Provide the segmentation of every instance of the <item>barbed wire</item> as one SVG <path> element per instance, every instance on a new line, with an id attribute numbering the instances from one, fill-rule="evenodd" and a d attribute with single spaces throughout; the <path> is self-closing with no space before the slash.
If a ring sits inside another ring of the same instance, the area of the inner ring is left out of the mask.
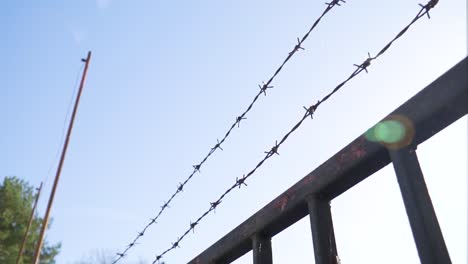
<path id="1" fill-rule="evenodd" d="M 320 105 L 325 102 L 348 82 L 355 77 L 364 71 L 367 73 L 367 69 L 371 64 L 372 61 L 378 58 L 387 51 L 392 44 L 398 39 L 405 34 L 408 29 L 417 21 L 426 14 L 430 19 L 429 10 L 435 7 L 439 0 L 430 0 L 426 5 L 418 4 L 422 7 L 413 20 L 405 27 L 386 45 L 378 52 L 376 56 L 372 57 L 368 53 L 368 58 L 364 60 L 361 64 L 353 64 L 357 67 L 349 77 L 339 84 L 328 94 L 314 104 L 309 107 L 303 107 L 306 111 L 302 118 L 293 126 L 291 130 L 284 135 L 279 142 L 277 140 L 274 146 L 269 151 L 265 151 L 265 156 L 249 173 L 245 174 L 240 178 L 236 178 L 235 183 L 231 186 L 214 202 L 210 202 L 210 206 L 208 210 L 203 213 L 195 222 L 190 222 L 189 228 L 167 249 L 160 254 L 156 256 L 152 264 L 158 263 L 164 255 L 173 250 L 180 247 L 180 242 L 188 235 L 190 231 L 194 231 L 195 226 L 199 224 L 210 212 L 214 211 L 217 207 L 230 192 L 237 188 L 243 187 L 242 185 L 247 186 L 245 181 L 249 178 L 269 159 L 276 154 L 279 155 L 278 150 L 281 145 L 288 139 L 288 137 L 298 129 L 308 117 L 314 118 L 312 117 Z"/>
<path id="2" fill-rule="evenodd" d="M 181 192 L 182 192 L 185 186 L 197 172 L 200 172 L 201 167 L 216 150 L 220 149 L 222 150 L 221 146 L 226 140 L 236 126 L 239 127 L 241 121 L 246 119 L 246 115 L 250 112 L 262 93 L 266 96 L 266 90 L 274 87 L 270 85 L 276 77 L 282 70 L 288 61 L 300 50 L 304 50 L 302 45 L 307 39 L 311 33 L 316 27 L 324 16 L 335 6 L 341 6 L 341 3 L 346 3 L 346 0 L 333 0 L 329 3 L 326 3 L 327 6 L 308 31 L 301 39 L 297 37 L 297 43 L 292 50 L 270 78 L 267 82 L 263 82 L 259 87 L 260 89 L 253 99 L 251 103 L 241 115 L 237 116 L 234 122 L 227 131 L 222 139 L 217 141 L 217 142 L 210 150 L 200 163 L 193 165 L 193 170 L 186 180 L 178 185 L 176 190 L 168 200 L 162 205 L 160 210 L 156 216 L 150 219 L 150 221 L 137 235 L 131 243 L 129 243 L 123 252 L 117 254 L 117 259 L 112 263 L 114 264 L 126 256 L 127 252 L 136 245 L 138 240 L 143 236 L 148 228 L 157 223 L 156 221 L 167 208 L 173 199 Z"/>

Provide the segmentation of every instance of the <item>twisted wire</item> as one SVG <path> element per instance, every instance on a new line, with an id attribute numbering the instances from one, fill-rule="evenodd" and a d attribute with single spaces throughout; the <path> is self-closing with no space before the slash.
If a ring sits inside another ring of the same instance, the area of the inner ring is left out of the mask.
<path id="1" fill-rule="evenodd" d="M 210 203 L 209 209 L 202 214 L 196 221 L 190 223 L 189 227 L 171 246 L 161 253 L 157 255 L 152 264 L 158 263 L 164 255 L 175 249 L 180 247 L 180 242 L 188 235 L 190 231 L 194 231 L 195 226 L 199 224 L 209 213 L 215 210 L 225 197 L 227 195 L 235 189 L 248 185 L 244 182 L 249 178 L 269 159 L 276 154 L 279 155 L 278 150 L 279 148 L 288 138 L 292 134 L 299 128 L 308 117 L 313 118 L 313 115 L 321 104 L 325 102 L 348 82 L 355 77 L 364 71 L 368 72 L 367 69 L 371 64 L 372 61 L 378 58 L 385 53 L 394 42 L 407 32 L 408 29 L 417 21 L 426 14 L 430 19 L 429 10 L 435 7 L 439 0 L 430 0 L 426 5 L 418 4 L 422 7 L 413 20 L 405 27 L 387 44 L 373 57 L 370 56 L 360 64 L 354 64 L 357 68 L 353 71 L 349 77 L 339 84 L 328 94 L 316 103 L 308 107 L 304 107 L 306 112 L 298 122 L 282 137 L 280 141 L 276 141 L 274 146 L 270 150 L 265 152 L 265 156 L 249 173 L 245 174 L 240 178 L 236 178 L 236 182 L 232 185 L 215 201 Z"/>
<path id="2" fill-rule="evenodd" d="M 260 89 L 244 112 L 240 115 L 236 117 L 234 122 L 227 131 L 222 139 L 217 141 L 217 142 L 210 150 L 200 163 L 193 165 L 193 170 L 186 180 L 178 185 L 176 190 L 168 200 L 162 205 L 160 210 L 156 216 L 150 219 L 150 221 L 127 246 L 121 253 L 117 253 L 117 257 L 112 264 L 116 263 L 126 256 L 129 250 L 136 245 L 138 240 L 144 235 L 148 228 L 157 223 L 156 221 L 167 208 L 174 198 L 181 192 L 182 192 L 185 186 L 197 172 L 200 172 L 201 167 L 216 150 L 220 149 L 222 150 L 221 146 L 230 135 L 232 131 L 236 126 L 239 127 L 241 121 L 247 119 L 246 116 L 251 110 L 259 98 L 262 93 L 266 96 L 266 90 L 274 87 L 271 84 L 289 60 L 300 50 L 304 50 L 302 45 L 307 39 L 311 33 L 317 26 L 323 17 L 336 6 L 341 6 L 340 2 L 345 4 L 345 0 L 333 0 L 329 3 L 326 3 L 327 6 L 320 16 L 316 20 L 308 31 L 301 39 L 297 38 L 297 43 L 291 52 L 289 52 L 287 56 L 267 82 L 263 82 L 259 87 Z"/>

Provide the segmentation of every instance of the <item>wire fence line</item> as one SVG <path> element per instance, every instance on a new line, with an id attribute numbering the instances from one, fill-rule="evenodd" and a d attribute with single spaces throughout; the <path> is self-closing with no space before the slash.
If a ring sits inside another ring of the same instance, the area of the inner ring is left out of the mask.
<path id="1" fill-rule="evenodd" d="M 395 41 L 402 37 L 413 24 L 421 18 L 426 15 L 430 18 L 429 11 L 436 6 L 439 0 L 430 0 L 426 5 L 420 4 L 421 9 L 409 24 L 406 26 L 372 58 L 370 55 L 360 64 L 354 64 L 356 68 L 349 77 L 339 84 L 329 93 L 316 103 L 308 107 L 304 106 L 305 112 L 301 119 L 278 141 L 276 141 L 274 146 L 269 150 L 265 152 L 265 157 L 249 172 L 241 177 L 237 177 L 235 183 L 228 188 L 216 201 L 210 203 L 209 209 L 199 216 L 196 221 L 190 223 L 188 228 L 171 246 L 161 253 L 157 255 L 152 264 L 158 263 L 167 253 L 180 247 L 182 241 L 208 214 L 216 209 L 227 195 L 234 190 L 243 186 L 247 186 L 246 181 L 249 178 L 269 159 L 276 154 L 279 155 L 278 151 L 280 146 L 285 143 L 289 136 L 295 132 L 303 123 L 309 117 L 313 118 L 314 114 L 320 105 L 325 102 L 348 82 L 364 71 L 367 73 L 372 61 L 375 60 L 385 53 Z"/>
<path id="2" fill-rule="evenodd" d="M 156 221 L 169 206 L 172 201 L 177 195 L 183 191 L 185 186 L 200 169 L 203 165 L 217 149 L 222 149 L 221 146 L 230 135 L 232 131 L 236 126 L 239 127 L 241 121 L 248 118 L 245 117 L 251 110 L 262 94 L 266 95 L 266 90 L 274 87 L 271 84 L 287 63 L 299 50 L 304 50 L 302 45 L 317 26 L 323 17 L 328 13 L 336 6 L 341 6 L 341 3 L 345 3 L 345 0 L 333 0 L 325 5 L 328 5 L 302 38 L 297 38 L 297 43 L 291 51 L 269 79 L 267 82 L 263 82 L 259 87 L 260 88 L 250 104 L 242 114 L 236 117 L 234 121 L 221 140 L 218 139 L 216 143 L 199 163 L 193 166 L 193 170 L 186 180 L 178 185 L 175 192 L 172 195 L 160 208 L 161 208 L 155 217 L 151 219 L 149 223 L 139 232 L 132 242 L 127 245 L 124 251 L 117 253 L 117 257 L 112 264 L 116 263 L 126 256 L 129 250 L 136 245 L 139 239 L 143 237 L 148 228 L 157 223 Z"/>

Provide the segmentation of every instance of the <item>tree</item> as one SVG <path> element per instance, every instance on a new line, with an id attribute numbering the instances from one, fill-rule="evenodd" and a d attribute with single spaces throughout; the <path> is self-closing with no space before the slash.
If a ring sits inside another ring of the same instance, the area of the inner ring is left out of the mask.
<path id="1" fill-rule="evenodd" d="M 24 181 L 14 177 L 5 177 L 0 187 L 0 263 L 11 264 L 16 263 L 17 256 L 26 230 L 33 205 L 35 195 L 33 194 L 34 188 Z M 24 250 L 21 263 L 28 264 L 33 262 L 35 247 L 39 237 L 42 219 L 35 214 L 31 226 Z M 51 246 L 47 241 L 44 241 L 44 245 L 41 252 L 41 257 L 40 264 L 55 264 L 55 258 L 58 254 L 61 246 L 60 242 Z"/>

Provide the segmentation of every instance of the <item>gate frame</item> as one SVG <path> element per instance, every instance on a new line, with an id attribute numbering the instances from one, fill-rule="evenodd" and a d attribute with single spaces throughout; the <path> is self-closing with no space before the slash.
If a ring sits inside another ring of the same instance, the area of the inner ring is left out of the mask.
<path id="1" fill-rule="evenodd" d="M 212 264 L 231 263 L 253 249 L 253 264 L 272 264 L 271 240 L 274 236 L 306 216 L 310 216 L 316 264 L 338 263 L 336 245 L 330 208 L 330 201 L 389 164 L 393 163 L 421 263 L 451 263 L 450 259 L 424 179 L 416 154 L 416 147 L 468 113 L 468 57 L 465 58 L 383 119 L 382 121 L 394 120 L 395 116 L 402 116 L 410 121 L 414 129 L 414 135 L 409 145 L 396 149 L 394 147 L 366 140 L 366 133 L 364 133 L 310 173 L 227 234 L 188 263 L 193 264 L 208 263 Z"/>

